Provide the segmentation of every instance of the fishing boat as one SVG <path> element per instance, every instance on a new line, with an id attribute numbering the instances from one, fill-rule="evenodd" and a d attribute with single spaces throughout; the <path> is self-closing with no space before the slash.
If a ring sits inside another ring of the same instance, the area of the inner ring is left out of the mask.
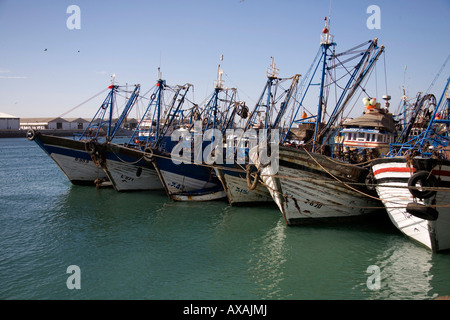
<path id="1" fill-rule="evenodd" d="M 280 78 L 273 57 L 272 62 L 267 71 L 267 80 L 261 95 L 249 117 L 242 131 L 233 131 L 233 137 L 227 136 L 225 150 L 227 160 L 231 157 L 232 162 L 214 166 L 217 175 L 221 181 L 230 205 L 235 205 L 274 202 L 267 188 L 261 183 L 257 183 L 257 178 L 251 177 L 255 172 L 249 164 L 248 152 L 249 140 L 253 138 L 258 141 L 259 130 L 269 131 L 273 134 L 277 134 L 273 129 L 277 129 L 284 113 L 287 109 L 295 93 L 300 76 L 297 74 L 289 78 Z M 291 80 L 291 84 L 287 89 L 283 88 L 283 84 Z M 268 143 L 267 139 L 258 143 Z M 245 156 L 238 156 L 243 153 Z"/>
<path id="2" fill-rule="evenodd" d="M 417 100 L 416 107 L 409 123 L 404 129 L 397 142 L 390 145 L 390 154 L 374 161 L 372 165 L 373 174 L 376 181 L 376 190 L 384 205 L 393 224 L 405 235 L 435 252 L 440 252 L 450 249 L 450 204 L 448 196 L 448 192 L 450 185 L 450 160 L 449 135 L 450 111 L 449 78 L 441 97 L 437 104 L 434 96 L 427 94 Z M 427 124 L 424 129 L 424 122 L 427 118 Z"/>
<path id="3" fill-rule="evenodd" d="M 124 129 L 121 127 L 124 120 L 128 114 L 139 95 L 140 85 L 136 85 L 121 114 L 114 124 L 113 115 L 116 110 L 116 95 L 126 90 L 124 86 L 114 85 L 114 79 L 110 85 L 108 94 L 87 127 L 81 135 L 76 135 L 72 138 L 61 137 L 50 135 L 30 129 L 27 133 L 28 140 L 36 142 L 50 157 L 55 162 L 72 184 L 79 185 L 99 185 L 103 183 L 109 183 L 109 179 L 99 163 L 101 150 L 95 149 L 99 141 L 106 141 L 111 142 L 115 138 L 117 133 Z"/>
<path id="4" fill-rule="evenodd" d="M 384 46 L 378 46 L 376 38 L 341 53 L 336 53 L 333 37 L 329 32 L 329 20 L 325 19 L 325 27 L 322 31 L 320 49 L 309 70 L 303 78 L 299 106 L 292 111 L 291 121 L 281 140 L 278 165 L 258 165 L 258 172 L 284 217 L 286 225 L 295 225 L 315 221 L 341 220 L 365 215 L 379 210 L 383 207 L 374 190 L 370 190 L 365 183 L 370 170 L 359 163 L 351 163 L 343 158 L 343 154 L 335 151 L 343 149 L 339 126 L 343 121 L 338 118 L 344 118 L 343 112 L 363 86 L 376 62 L 384 51 Z M 305 97 L 314 84 L 318 90 L 319 102 L 315 113 L 307 111 Z M 325 112 L 327 105 L 331 104 L 330 91 L 334 95 L 341 87 L 340 94 L 336 94 L 336 104 L 331 112 Z M 322 67 L 318 82 L 313 82 L 320 66 Z M 352 67 L 348 64 L 356 59 L 356 63 Z M 324 118 L 325 114 L 329 114 L 328 122 Z M 338 70 L 344 70 L 344 74 L 338 74 Z M 336 89 L 331 89 L 331 85 L 335 85 Z M 368 97 L 367 90 L 363 90 Z"/>
<path id="5" fill-rule="evenodd" d="M 213 167 L 214 159 L 220 158 L 220 151 L 210 161 L 206 158 L 218 150 L 215 145 L 222 140 L 222 130 L 231 125 L 229 119 L 233 119 L 239 104 L 236 100 L 237 90 L 233 88 L 224 88 L 222 79 L 223 71 L 219 63 L 218 75 L 214 90 L 203 110 L 196 117 L 197 121 L 190 125 L 179 129 L 173 132 L 177 136 L 165 135 L 158 147 L 153 149 L 155 157 L 154 165 L 169 197 L 175 201 L 199 201 L 222 200 L 226 198 L 226 194 L 221 183 L 216 174 Z"/>
<path id="6" fill-rule="evenodd" d="M 101 161 L 97 161 L 104 170 L 116 191 L 164 190 L 164 188 L 157 172 L 154 167 L 152 149 L 156 147 L 164 134 L 170 127 L 168 122 L 163 122 L 161 118 L 164 112 L 171 114 L 171 109 L 180 110 L 186 95 L 191 85 L 187 84 L 183 86 L 171 86 L 167 85 L 165 80 L 161 79 L 161 74 L 159 70 L 159 78 L 149 99 L 149 103 L 140 121 L 133 132 L 128 142 L 121 144 L 106 142 L 102 144 L 97 144 L 96 147 L 101 150 L 100 155 Z M 169 104 L 166 108 L 166 100 Z M 165 117 L 169 120 L 169 115 Z M 164 93 L 168 93 L 165 97 Z"/>

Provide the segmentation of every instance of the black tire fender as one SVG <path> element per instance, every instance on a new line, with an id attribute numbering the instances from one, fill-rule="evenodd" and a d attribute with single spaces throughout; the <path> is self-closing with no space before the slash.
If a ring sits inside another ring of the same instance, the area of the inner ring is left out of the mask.
<path id="1" fill-rule="evenodd" d="M 92 141 L 88 141 L 87 143 L 86 141 L 85 148 L 86 152 L 87 152 L 91 155 L 95 154 L 97 150 L 97 148 L 96 143 Z"/>
<path id="2" fill-rule="evenodd" d="M 36 133 L 34 129 L 29 129 L 27 132 L 26 136 L 29 141 L 33 141 L 35 139 L 36 135 Z"/>
<path id="3" fill-rule="evenodd" d="M 434 208 L 418 203 L 414 202 L 412 202 L 407 204 L 407 206 L 406 211 L 410 214 L 416 217 L 427 220 L 432 221 L 438 220 L 437 219 L 439 215 L 438 211 Z"/>
<path id="4" fill-rule="evenodd" d="M 418 182 L 422 187 L 432 188 L 437 186 L 438 182 L 437 178 L 432 174 L 427 171 L 418 171 L 408 180 L 408 184 L 409 190 L 412 195 L 417 198 L 424 199 L 430 198 L 436 194 L 436 190 L 420 190 L 417 186 Z"/>

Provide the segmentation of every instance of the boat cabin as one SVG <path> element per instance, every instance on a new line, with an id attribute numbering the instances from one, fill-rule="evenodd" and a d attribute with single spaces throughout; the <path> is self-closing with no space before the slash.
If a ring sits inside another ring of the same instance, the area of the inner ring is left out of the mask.
<path id="1" fill-rule="evenodd" d="M 389 113 L 388 108 L 381 108 L 380 104 L 374 99 L 363 98 L 363 100 L 366 110 L 362 116 L 343 123 L 343 129 L 341 129 L 341 140 L 345 149 L 352 151 L 355 150 L 359 152 L 369 149 L 377 154 L 386 154 L 389 150 L 389 144 L 394 142 L 396 132 L 395 123 L 393 119 L 393 115 Z"/>

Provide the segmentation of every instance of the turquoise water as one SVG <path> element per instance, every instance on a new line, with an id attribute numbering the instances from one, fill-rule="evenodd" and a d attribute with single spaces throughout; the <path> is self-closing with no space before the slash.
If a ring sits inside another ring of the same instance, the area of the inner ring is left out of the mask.
<path id="1" fill-rule="evenodd" d="M 375 299 L 431 299 L 444 295 L 450 295 L 450 254 L 434 254 L 400 234 L 391 224 L 387 217 L 349 223 L 295 227 L 286 227 L 277 207 L 231 207 L 225 202 L 197 203 L 174 203 L 162 192 L 117 193 L 113 190 L 71 185 L 56 165 L 36 144 L 25 139 L 0 139 L 0 299 L 79 299 L 250 300 L 337 299 L 352 300 Z M 80 275 L 77 279 L 81 289 L 68 289 L 67 280 L 73 274 L 66 270 L 71 264 L 79 267 Z M 373 286 L 375 274 L 367 271 L 370 266 L 375 266 L 379 272 L 379 287 Z"/>

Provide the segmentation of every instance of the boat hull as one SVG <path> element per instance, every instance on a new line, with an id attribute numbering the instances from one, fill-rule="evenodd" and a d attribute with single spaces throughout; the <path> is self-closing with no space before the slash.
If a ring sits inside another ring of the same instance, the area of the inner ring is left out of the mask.
<path id="1" fill-rule="evenodd" d="M 98 184 L 99 181 L 108 181 L 108 177 L 101 167 L 96 164 L 92 156 L 86 149 L 86 142 L 55 136 L 47 135 L 37 132 L 33 132 L 33 136 L 29 136 L 29 140 L 34 140 L 50 157 L 58 166 L 68 179 L 72 183 L 76 185 L 93 185 Z"/>
<path id="2" fill-rule="evenodd" d="M 246 173 L 233 170 L 228 170 L 222 166 L 220 167 L 215 167 L 216 173 L 222 184 L 227 196 L 228 202 L 232 205 L 242 205 L 256 203 L 274 203 L 270 193 L 264 185 L 258 183 L 254 189 L 250 190 L 247 180 Z"/>
<path id="3" fill-rule="evenodd" d="M 213 167 L 209 166 L 198 165 L 193 163 L 183 163 L 177 164 L 172 161 L 169 154 L 155 154 L 155 158 L 154 165 L 166 192 L 171 199 L 175 201 L 200 201 L 221 200 L 226 198 L 226 194 L 220 181 L 216 175 Z"/>
<path id="4" fill-rule="evenodd" d="M 115 190 L 120 192 L 125 191 L 163 190 L 164 188 L 160 179 L 154 167 L 153 162 L 154 159 L 148 158 L 146 154 L 140 150 L 134 149 L 119 145 L 111 144 L 104 146 L 106 154 L 106 160 L 104 163 L 103 168 Z"/>
<path id="5" fill-rule="evenodd" d="M 405 235 L 430 249 L 435 252 L 438 252 L 450 249 L 450 208 L 444 205 L 448 205 L 448 194 L 444 191 L 439 191 L 433 196 L 423 199 L 415 197 L 412 195 L 408 184 L 414 175 L 420 171 L 430 173 L 437 177 L 438 184 L 437 187 L 450 187 L 450 161 L 433 159 L 416 158 L 410 163 L 406 157 L 396 157 L 378 159 L 374 161 L 372 168 L 377 183 L 376 189 L 380 198 L 385 206 L 392 223 Z M 436 213 L 437 218 L 425 219 L 414 210 L 414 206 L 425 213 Z"/>
<path id="6" fill-rule="evenodd" d="M 260 166 L 261 177 L 284 217 L 286 224 L 291 225 L 301 224 L 318 221 L 342 220 L 362 216 L 382 210 L 383 206 L 376 198 L 376 194 L 362 185 L 369 170 L 357 166 L 339 162 L 319 154 L 312 153 L 299 149 L 280 146 L 278 171 L 275 173 L 273 166 Z"/>

